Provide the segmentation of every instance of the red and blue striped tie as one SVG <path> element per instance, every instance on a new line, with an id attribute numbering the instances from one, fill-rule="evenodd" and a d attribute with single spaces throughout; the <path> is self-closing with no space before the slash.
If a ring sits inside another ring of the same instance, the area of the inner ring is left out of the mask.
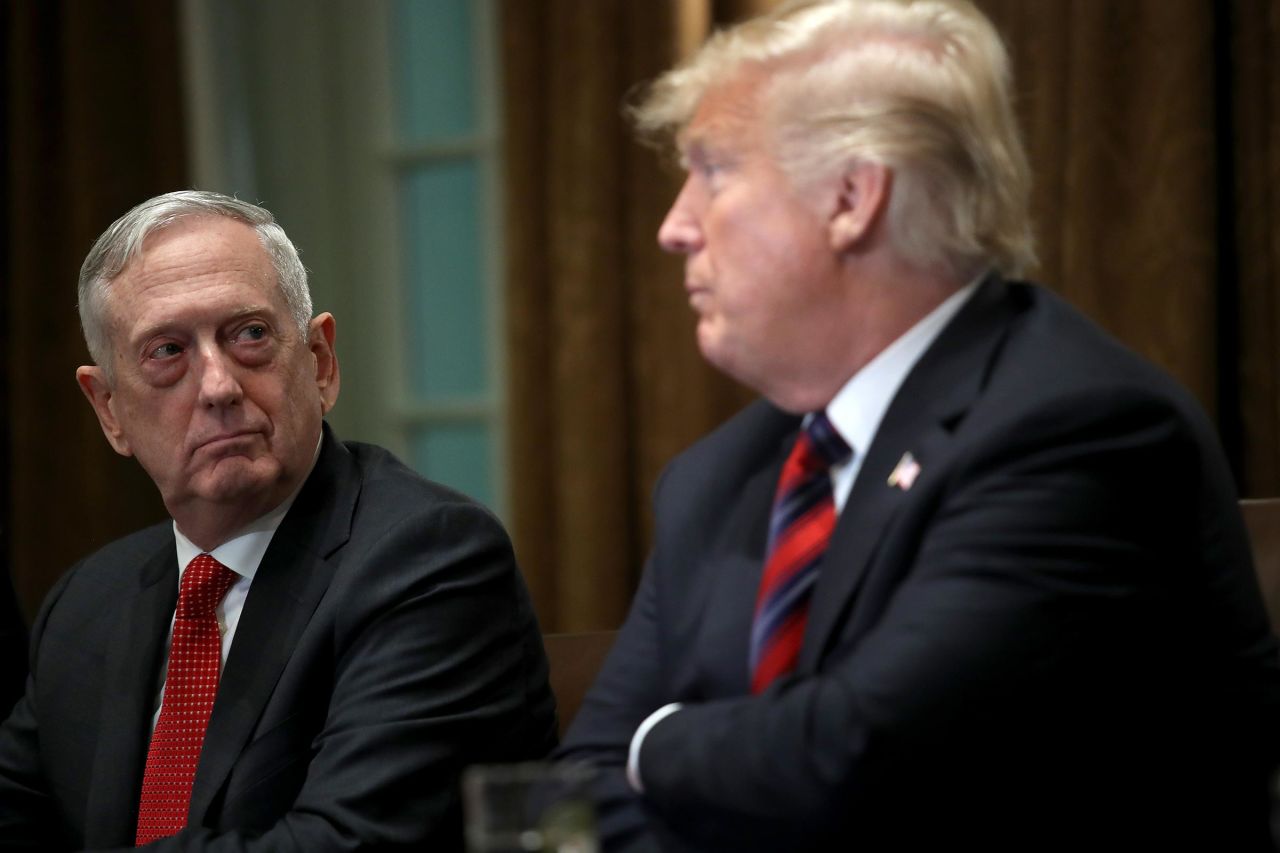
<path id="1" fill-rule="evenodd" d="M 811 415 L 784 465 L 775 495 L 771 517 L 764 573 L 759 589 L 751 635 L 750 654 L 751 689 L 754 694 L 764 691 L 774 680 L 794 669 L 803 638 L 811 593 L 836 520 L 829 469 L 849 457 L 850 449 L 822 411 Z"/>

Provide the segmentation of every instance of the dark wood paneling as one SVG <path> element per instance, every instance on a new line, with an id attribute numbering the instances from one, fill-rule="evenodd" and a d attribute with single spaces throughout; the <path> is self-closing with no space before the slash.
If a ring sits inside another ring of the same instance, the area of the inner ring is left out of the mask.
<path id="1" fill-rule="evenodd" d="M 9 321 L 4 357 L 8 386 L 9 559 L 17 593 L 30 615 L 52 582 L 80 556 L 122 534 L 165 517 L 155 488 L 134 462 L 117 457 L 107 445 L 74 380 L 74 369 L 88 360 L 78 325 L 75 290 L 79 266 L 92 241 L 111 221 L 144 198 L 186 185 L 176 7 L 167 0 L 125 0 L 109 3 L 47 3 L 36 0 L 16 0 L 11 6 L 6 87 L 8 175 L 4 308 Z"/>

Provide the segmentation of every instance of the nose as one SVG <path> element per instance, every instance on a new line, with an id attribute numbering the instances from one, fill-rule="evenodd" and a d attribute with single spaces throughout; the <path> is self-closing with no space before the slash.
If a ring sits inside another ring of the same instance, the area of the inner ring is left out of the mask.
<path id="1" fill-rule="evenodd" d="M 693 203 L 695 190 L 692 186 L 690 177 L 685 183 L 660 226 L 658 233 L 658 242 L 662 249 L 672 254 L 692 254 L 702 247 L 703 238 L 696 209 Z"/>
<path id="2" fill-rule="evenodd" d="M 229 356 L 216 346 L 201 347 L 199 362 L 200 375 L 199 382 L 199 403 L 207 407 L 216 408 L 238 405 L 243 397 L 243 390 L 235 375 L 234 366 L 230 361 Z"/>

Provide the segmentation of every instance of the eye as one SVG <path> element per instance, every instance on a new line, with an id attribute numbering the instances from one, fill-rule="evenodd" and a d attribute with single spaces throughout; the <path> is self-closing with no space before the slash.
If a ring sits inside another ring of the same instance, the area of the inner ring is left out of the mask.
<path id="1" fill-rule="evenodd" d="M 724 185 L 730 166 L 725 162 L 718 160 L 706 159 L 696 164 L 696 172 L 705 183 L 709 190 L 714 193 Z"/>
<path id="2" fill-rule="evenodd" d="M 692 150 L 682 153 L 680 160 L 680 166 L 685 172 L 702 178 L 709 179 L 713 177 L 721 170 L 720 161 L 704 148 L 697 147 Z"/>
<path id="3" fill-rule="evenodd" d="M 235 341 L 250 342 L 259 341 L 265 339 L 268 332 L 267 327 L 261 324 L 250 324 L 241 328 L 235 333 L 233 337 Z"/>
<path id="4" fill-rule="evenodd" d="M 162 360 L 172 358 L 181 354 L 183 350 L 179 344 L 172 342 L 166 342 L 156 347 L 148 353 L 148 358 L 158 360 Z"/>

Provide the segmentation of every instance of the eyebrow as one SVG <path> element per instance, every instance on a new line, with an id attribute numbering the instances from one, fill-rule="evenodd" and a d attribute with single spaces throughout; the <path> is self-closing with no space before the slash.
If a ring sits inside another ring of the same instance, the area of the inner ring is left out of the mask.
<path id="1" fill-rule="evenodd" d="M 220 327 L 232 325 L 244 319 L 257 315 L 271 315 L 273 310 L 270 305 L 263 304 L 259 305 L 248 305 L 237 310 L 216 324 Z M 175 325 L 174 321 L 167 319 L 151 325 L 139 331 L 131 340 L 131 345 L 136 346 L 153 337 L 164 334 Z"/>
<path id="2" fill-rule="evenodd" d="M 678 152 L 682 162 L 694 161 L 699 162 L 714 158 L 722 159 L 729 156 L 731 152 L 731 146 L 723 141 L 717 140 L 714 134 L 715 128 L 708 128 L 704 127 L 680 140 L 678 146 Z"/>
<path id="3" fill-rule="evenodd" d="M 714 147 L 711 137 L 715 129 L 714 125 L 709 128 L 705 125 L 694 129 L 686 128 L 677 136 L 676 143 L 678 149 L 685 155 L 693 153 L 700 154 L 705 154 L 709 148 Z"/>

